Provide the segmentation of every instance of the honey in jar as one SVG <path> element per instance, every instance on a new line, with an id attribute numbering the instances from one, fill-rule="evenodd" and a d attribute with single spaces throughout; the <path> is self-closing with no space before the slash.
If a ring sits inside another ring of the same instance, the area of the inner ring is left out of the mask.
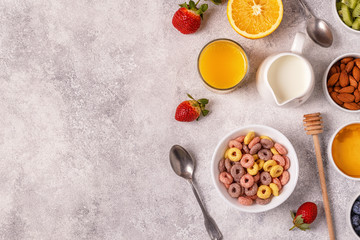
<path id="1" fill-rule="evenodd" d="M 333 141 L 331 149 L 333 158 L 336 165 L 343 173 L 351 177 L 360 178 L 360 123 L 355 123 L 346 126 L 339 131 L 336 135 Z"/>

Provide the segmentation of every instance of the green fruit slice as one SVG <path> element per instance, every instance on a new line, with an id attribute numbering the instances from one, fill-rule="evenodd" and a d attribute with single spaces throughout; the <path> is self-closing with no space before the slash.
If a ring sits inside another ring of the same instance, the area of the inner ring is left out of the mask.
<path id="1" fill-rule="evenodd" d="M 360 17 L 360 2 L 359 2 L 354 9 L 352 13 L 352 17 L 357 18 L 355 17 Z"/>
<path id="2" fill-rule="evenodd" d="M 342 0 L 342 4 L 343 3 L 349 7 L 349 8 L 354 9 L 356 7 L 358 0 Z"/>
<path id="3" fill-rule="evenodd" d="M 356 30 L 360 30 L 360 17 L 357 17 L 353 23 L 352 26 L 352 28 Z"/>
<path id="4" fill-rule="evenodd" d="M 342 13 L 342 17 L 344 22 L 345 22 L 345 24 L 351 27 L 353 23 L 353 21 L 351 13 L 349 7 L 347 5 L 343 4 L 341 9 Z"/>
<path id="5" fill-rule="evenodd" d="M 342 3 L 340 2 L 336 2 L 336 7 L 337 11 L 341 10 L 341 7 Z"/>

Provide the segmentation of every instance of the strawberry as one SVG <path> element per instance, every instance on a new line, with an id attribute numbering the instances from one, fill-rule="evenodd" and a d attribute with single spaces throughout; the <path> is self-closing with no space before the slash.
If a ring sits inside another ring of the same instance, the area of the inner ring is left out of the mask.
<path id="1" fill-rule="evenodd" d="M 185 1 L 185 3 L 179 5 L 181 8 L 176 11 L 173 17 L 172 22 L 173 26 L 182 33 L 184 34 L 188 34 L 195 33 L 198 29 L 199 28 L 201 23 L 201 19 L 203 18 L 203 13 L 207 10 L 208 6 L 207 4 L 202 4 L 199 9 L 196 6 L 200 0 L 195 4 L 195 2 L 191 0 L 190 0 L 188 5 Z"/>
<path id="2" fill-rule="evenodd" d="M 206 116 L 209 112 L 209 111 L 205 109 L 205 105 L 208 103 L 208 99 L 204 99 L 195 100 L 191 95 L 187 94 L 187 95 L 191 100 L 184 101 L 178 105 L 177 110 L 176 108 L 175 118 L 177 121 L 186 122 L 190 122 L 196 120 L 194 119 L 198 120 L 200 116 L 200 112 L 203 116 Z"/>
<path id="3" fill-rule="evenodd" d="M 293 212 L 291 212 L 291 213 L 293 220 L 294 225 L 290 230 L 294 229 L 296 227 L 304 231 L 308 229 L 309 229 L 309 225 L 316 219 L 317 215 L 317 206 L 315 203 L 311 202 L 305 202 L 305 203 L 301 205 L 298 209 L 295 216 Z"/>

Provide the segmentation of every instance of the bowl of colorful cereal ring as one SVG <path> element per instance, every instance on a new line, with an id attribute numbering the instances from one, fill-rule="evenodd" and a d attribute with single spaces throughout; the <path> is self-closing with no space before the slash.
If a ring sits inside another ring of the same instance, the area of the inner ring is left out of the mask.
<path id="1" fill-rule="evenodd" d="M 264 125 L 248 125 L 235 130 L 223 137 L 216 147 L 212 158 L 211 173 L 214 184 L 220 195 L 225 201 L 233 207 L 244 212 L 263 212 L 275 208 L 285 201 L 292 193 L 295 188 L 298 179 L 299 169 L 298 159 L 294 148 L 291 143 L 282 133 L 275 129 Z"/>

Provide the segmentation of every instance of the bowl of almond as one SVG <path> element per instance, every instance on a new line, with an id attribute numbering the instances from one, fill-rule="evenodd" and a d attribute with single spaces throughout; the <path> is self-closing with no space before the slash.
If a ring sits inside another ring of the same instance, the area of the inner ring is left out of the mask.
<path id="1" fill-rule="evenodd" d="M 340 56 L 333 60 L 326 70 L 324 74 L 323 81 L 323 87 L 324 93 L 328 101 L 335 106 L 344 111 L 349 112 L 360 112 L 360 53 L 348 53 Z"/>

